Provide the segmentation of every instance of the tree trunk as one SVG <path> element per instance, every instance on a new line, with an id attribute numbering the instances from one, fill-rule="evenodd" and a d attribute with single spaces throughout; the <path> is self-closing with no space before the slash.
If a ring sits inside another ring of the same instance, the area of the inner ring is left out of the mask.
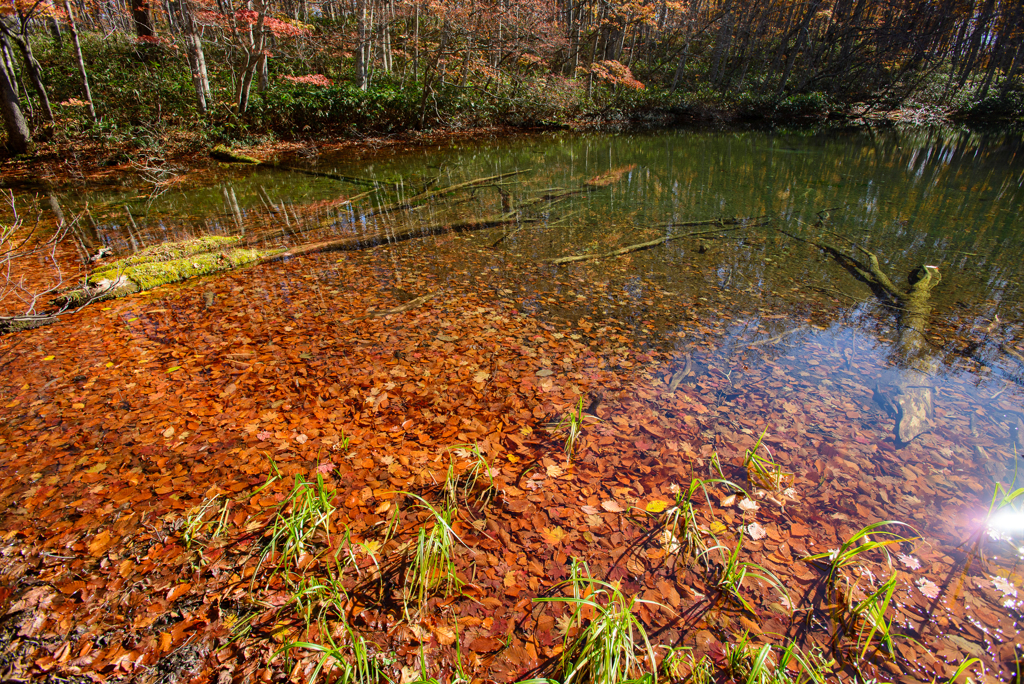
<path id="1" fill-rule="evenodd" d="M 22 113 L 16 89 L 10 78 L 6 67 L 0 63 L 0 105 L 7 134 L 7 147 L 16 154 L 25 154 L 31 150 L 32 142 L 30 131 Z"/>
<path id="2" fill-rule="evenodd" d="M 0 66 L 0 107 L 3 111 L 3 118 L 4 128 L 7 132 L 7 147 L 16 155 L 24 155 L 30 152 L 32 148 L 32 134 L 29 130 L 29 125 L 25 120 L 17 98 L 17 92 L 11 82 L 6 69 Z"/>
<path id="3" fill-rule="evenodd" d="M 5 68 L 14 92 L 17 93 L 19 89 L 16 74 L 16 63 L 13 51 L 7 38 L 7 34 L 0 30 L 0 68 Z"/>
<path id="4" fill-rule="evenodd" d="M 258 18 L 255 26 L 249 30 L 249 45 L 242 47 L 246 55 L 246 60 L 241 77 L 238 84 L 237 99 L 237 112 L 242 115 L 247 109 L 252 82 L 263 55 L 265 40 L 264 23 L 267 4 L 262 4 L 258 10 Z"/>
<path id="5" fill-rule="evenodd" d="M 58 50 L 63 48 L 63 38 L 60 27 L 56 19 L 53 15 L 49 15 L 47 18 L 48 27 Z"/>
<path id="6" fill-rule="evenodd" d="M 150 38 L 155 37 L 155 32 L 151 12 L 150 5 L 148 0 L 132 0 L 132 16 L 137 37 L 144 38 Z"/>
<path id="7" fill-rule="evenodd" d="M 81 79 L 90 117 L 94 121 L 96 121 L 96 115 L 87 73 L 76 24 L 74 18 L 71 5 L 69 0 L 65 0 L 64 5 L 68 16 L 69 30 L 74 48 Z"/>
<path id="8" fill-rule="evenodd" d="M 780 98 L 784 95 L 785 89 L 791 75 L 797 57 L 804 48 L 808 40 L 808 29 L 810 22 L 816 14 L 821 3 L 821 0 L 813 0 L 808 5 L 806 13 L 800 23 L 797 33 L 796 42 L 790 49 L 785 68 L 776 90 L 776 97 Z"/>
<path id="9" fill-rule="evenodd" d="M 196 28 L 192 13 L 192 9 L 188 0 L 180 0 L 178 4 L 181 22 L 185 35 L 188 62 L 196 95 L 197 109 L 200 114 L 205 114 L 212 99 L 202 42 L 201 38 Z"/>
<path id="10" fill-rule="evenodd" d="M 48 122 L 52 124 L 55 120 L 45 85 L 42 79 L 42 70 L 32 51 L 28 28 L 28 18 L 22 18 L 21 33 L 10 32 L 10 28 L 0 19 L 0 29 L 9 35 L 15 41 L 22 53 L 30 79 L 36 91 L 43 109 L 44 115 Z"/>
<path id="11" fill-rule="evenodd" d="M 733 38 L 733 30 L 734 16 L 730 2 L 724 10 L 712 55 L 712 63 L 710 68 L 709 79 L 712 85 L 717 87 L 724 75 L 729 52 Z"/>
<path id="12" fill-rule="evenodd" d="M 369 0 L 360 0 L 359 7 L 359 13 L 357 21 L 357 36 L 358 42 L 356 52 L 356 65 L 355 65 L 357 85 L 361 90 L 367 90 L 368 86 L 368 65 L 370 53 L 369 41 L 369 29 L 367 25 L 367 9 L 366 5 Z"/>

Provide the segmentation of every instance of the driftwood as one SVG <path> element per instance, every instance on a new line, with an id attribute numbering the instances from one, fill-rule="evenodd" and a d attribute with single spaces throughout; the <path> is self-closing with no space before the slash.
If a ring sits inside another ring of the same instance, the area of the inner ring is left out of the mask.
<path id="1" fill-rule="evenodd" d="M 635 252 L 652 248 L 673 240 L 721 232 L 725 230 L 737 230 L 747 226 L 746 222 L 755 219 L 719 219 L 680 225 L 718 225 L 718 229 L 666 236 L 642 243 L 632 245 L 604 253 L 576 255 L 543 260 L 543 262 L 558 265 L 616 257 Z M 752 224 L 748 227 L 764 225 L 767 221 Z M 735 226 L 730 228 L 725 226 Z"/>
<path id="2" fill-rule="evenodd" d="M 900 444 L 905 445 L 921 434 L 931 429 L 934 415 L 934 391 L 930 379 L 936 370 L 936 362 L 931 352 L 931 346 L 924 335 L 931 310 L 931 292 L 942 279 L 937 266 L 925 265 L 915 270 L 909 277 L 910 287 L 902 291 L 881 268 L 877 256 L 862 246 L 851 243 L 864 258 L 860 259 L 824 241 L 806 238 L 782 230 L 792 238 L 814 245 L 832 255 L 839 263 L 858 279 L 868 285 L 881 303 L 896 313 L 898 334 L 894 347 L 893 362 L 902 370 L 895 383 L 875 386 L 875 400 L 896 419 L 895 436 Z M 820 228 L 828 214 L 814 226 Z"/>

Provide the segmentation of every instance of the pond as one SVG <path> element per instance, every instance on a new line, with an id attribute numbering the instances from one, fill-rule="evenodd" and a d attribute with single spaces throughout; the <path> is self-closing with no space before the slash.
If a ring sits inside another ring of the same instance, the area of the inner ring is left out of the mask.
<path id="1" fill-rule="evenodd" d="M 1024 553 L 1022 299 L 1024 144 L 1017 136 L 942 129 L 552 134 L 335 157 L 314 155 L 275 167 L 222 166 L 180 177 L 165 169 L 120 190 L 58 193 L 85 253 L 103 246 L 122 257 L 149 246 L 207 235 L 236 236 L 265 249 L 364 237 L 367 249 L 287 258 L 87 307 L 54 325 L 0 339 L 5 427 L 0 431 L 5 585 L 54 587 L 52 593 L 7 592 L 20 611 L 49 607 L 24 635 L 46 637 L 76 629 L 63 661 L 53 640 L 52 666 L 114 674 L 168 666 L 170 654 L 250 628 L 225 659 L 236 673 L 281 670 L 281 645 L 323 637 L 343 613 L 395 677 L 417 672 L 424 647 L 441 673 L 465 672 L 502 681 L 535 676 L 577 635 L 567 603 L 533 603 L 584 570 L 649 603 L 634 606 L 668 673 L 678 677 L 705 664 L 738 675 L 735 644 L 798 644 L 809 660 L 835 658 L 842 678 L 930 681 L 977 657 L 973 671 L 1003 681 L 1019 673 Z M 418 589 L 444 596 L 433 578 L 411 585 L 408 555 L 428 500 L 458 535 L 452 570 L 464 584 L 459 600 L 409 601 Z M 267 562 L 289 557 L 274 525 L 319 474 L 334 518 L 295 544 L 292 570 L 267 574 Z M 907 292 L 925 265 L 938 267 L 917 351 L 907 354 Z M 908 389 L 928 396 L 924 430 L 905 441 L 894 433 Z M 315 596 L 322 620 L 298 621 L 294 597 L 329 574 L 346 598 Z M 309 677 L 317 650 L 295 647 L 296 672 Z M 872 254 L 900 296 L 871 277 Z M 203 651 L 187 672 L 209 674 Z M 342 547 L 352 561 L 348 576 L 336 561 Z M 272 497 L 253 494 L 278 474 Z M 153 596 L 124 595 L 133 581 Z M 689 529 L 677 516 L 696 510 Z"/>

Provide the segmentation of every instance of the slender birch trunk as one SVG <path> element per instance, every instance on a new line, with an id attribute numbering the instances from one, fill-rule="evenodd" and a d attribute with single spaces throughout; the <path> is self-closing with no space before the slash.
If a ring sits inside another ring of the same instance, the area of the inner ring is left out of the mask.
<path id="1" fill-rule="evenodd" d="M 70 1 L 71 0 L 64 0 L 64 5 L 68 16 L 69 30 L 75 51 L 78 66 L 90 118 L 95 122 L 96 120 L 96 115 L 90 87 L 85 63 L 80 43 L 79 36 Z"/>
<path id="2" fill-rule="evenodd" d="M 26 65 L 26 69 L 39 98 L 46 120 L 52 124 L 55 120 L 45 85 L 42 79 L 42 70 L 32 51 L 28 28 L 28 17 L 21 17 L 21 33 L 14 33 L 6 23 L 0 20 L 0 29 L 15 41 L 22 53 Z"/>

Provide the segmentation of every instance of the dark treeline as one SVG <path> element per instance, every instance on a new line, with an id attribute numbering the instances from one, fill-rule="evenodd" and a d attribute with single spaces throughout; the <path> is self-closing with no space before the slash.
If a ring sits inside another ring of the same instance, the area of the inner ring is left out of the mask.
<path id="1" fill-rule="evenodd" d="M 600 0 L 413 2 L 392 0 L 131 0 L 129 5 L 108 0 L 17 0 L 0 14 L 0 95 L 8 149 L 24 153 L 34 138 L 58 131 L 159 137 L 155 129 L 188 125 L 206 141 L 266 133 L 295 136 L 491 123 L 538 123 L 609 114 L 713 108 L 761 116 L 819 114 L 862 102 L 873 108 L 891 108 L 909 101 L 977 114 L 1020 116 L 1020 73 L 1024 52 L 1024 2 L 1001 0 Z"/>

